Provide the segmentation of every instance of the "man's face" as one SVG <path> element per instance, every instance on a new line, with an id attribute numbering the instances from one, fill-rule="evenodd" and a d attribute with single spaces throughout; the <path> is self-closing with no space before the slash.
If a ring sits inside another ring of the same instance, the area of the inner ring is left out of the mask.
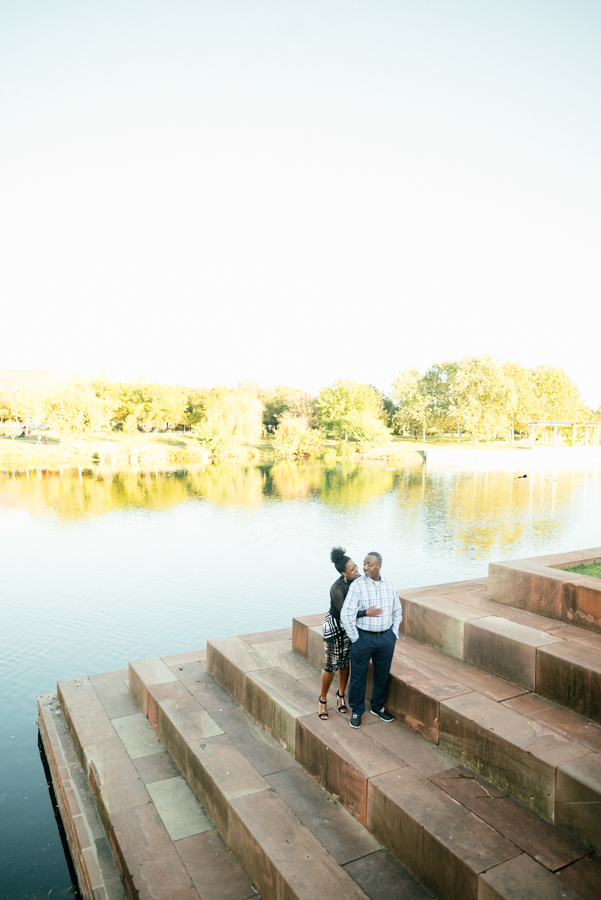
<path id="1" fill-rule="evenodd" d="M 358 568 L 356 564 L 353 560 L 349 560 L 347 564 L 343 574 L 347 581 L 355 580 L 359 576 L 359 572 Z"/>
<path id="2" fill-rule="evenodd" d="M 372 555 L 367 555 L 364 560 L 363 569 L 365 576 L 369 577 L 373 579 L 377 579 L 380 572 L 381 566 L 377 558 Z"/>

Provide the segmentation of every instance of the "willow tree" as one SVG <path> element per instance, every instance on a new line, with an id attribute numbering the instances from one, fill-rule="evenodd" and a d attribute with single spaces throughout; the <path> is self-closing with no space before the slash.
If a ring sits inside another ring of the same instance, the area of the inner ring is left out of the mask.
<path id="1" fill-rule="evenodd" d="M 257 389 L 253 386 L 243 386 L 235 388 L 220 386 L 210 390 L 206 399 L 206 420 L 207 427 L 216 431 L 232 435 L 236 443 L 257 441 L 261 437 L 263 425 L 262 419 L 263 411 L 263 405 L 259 397 Z"/>

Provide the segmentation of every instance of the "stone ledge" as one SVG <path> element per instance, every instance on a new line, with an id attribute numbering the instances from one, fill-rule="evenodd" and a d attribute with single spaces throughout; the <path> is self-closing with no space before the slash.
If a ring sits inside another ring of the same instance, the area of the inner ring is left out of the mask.
<path id="1" fill-rule="evenodd" d="M 87 781 L 55 693 L 45 693 L 37 697 L 40 732 L 52 776 L 54 789 L 82 895 L 85 900 L 125 900 L 126 894 Z"/>
<path id="2" fill-rule="evenodd" d="M 564 567 L 601 560 L 601 546 L 584 550 L 527 559 L 489 563 L 489 595 L 492 600 L 572 624 L 589 631 L 601 634 L 601 580 L 566 571 Z"/>

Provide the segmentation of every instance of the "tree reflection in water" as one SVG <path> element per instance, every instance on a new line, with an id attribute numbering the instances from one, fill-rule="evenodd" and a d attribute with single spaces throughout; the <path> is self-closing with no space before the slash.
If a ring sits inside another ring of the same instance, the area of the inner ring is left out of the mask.
<path id="1" fill-rule="evenodd" d="M 315 500 L 332 509 L 350 511 L 394 493 L 399 527 L 423 534 L 425 541 L 483 558 L 494 552 L 507 557 L 527 540 L 560 538 L 576 481 L 590 485 L 596 498 L 599 486 L 599 469 L 556 472 L 530 472 L 528 478 L 518 478 L 515 471 L 487 471 L 416 467 L 392 468 L 383 462 L 341 463 L 280 461 L 272 464 L 219 461 L 172 470 L 90 468 L 84 469 L 71 468 L 3 471 L 0 475 L 0 504 L 22 508 L 37 516 L 51 515 L 64 522 L 96 517 L 118 510 L 165 510 L 192 500 L 251 511 L 267 503 Z"/>

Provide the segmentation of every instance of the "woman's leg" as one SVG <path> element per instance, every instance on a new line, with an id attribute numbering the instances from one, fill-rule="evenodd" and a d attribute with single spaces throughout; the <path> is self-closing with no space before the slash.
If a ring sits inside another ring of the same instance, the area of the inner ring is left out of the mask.
<path id="1" fill-rule="evenodd" d="M 324 669 L 321 676 L 321 698 L 323 701 L 327 700 L 327 695 L 329 690 L 331 686 L 334 675 L 334 672 L 328 672 Z"/>
<path id="2" fill-rule="evenodd" d="M 341 668 L 338 673 L 339 679 L 339 686 L 338 691 L 341 696 L 344 696 L 349 676 L 349 667 Z"/>

